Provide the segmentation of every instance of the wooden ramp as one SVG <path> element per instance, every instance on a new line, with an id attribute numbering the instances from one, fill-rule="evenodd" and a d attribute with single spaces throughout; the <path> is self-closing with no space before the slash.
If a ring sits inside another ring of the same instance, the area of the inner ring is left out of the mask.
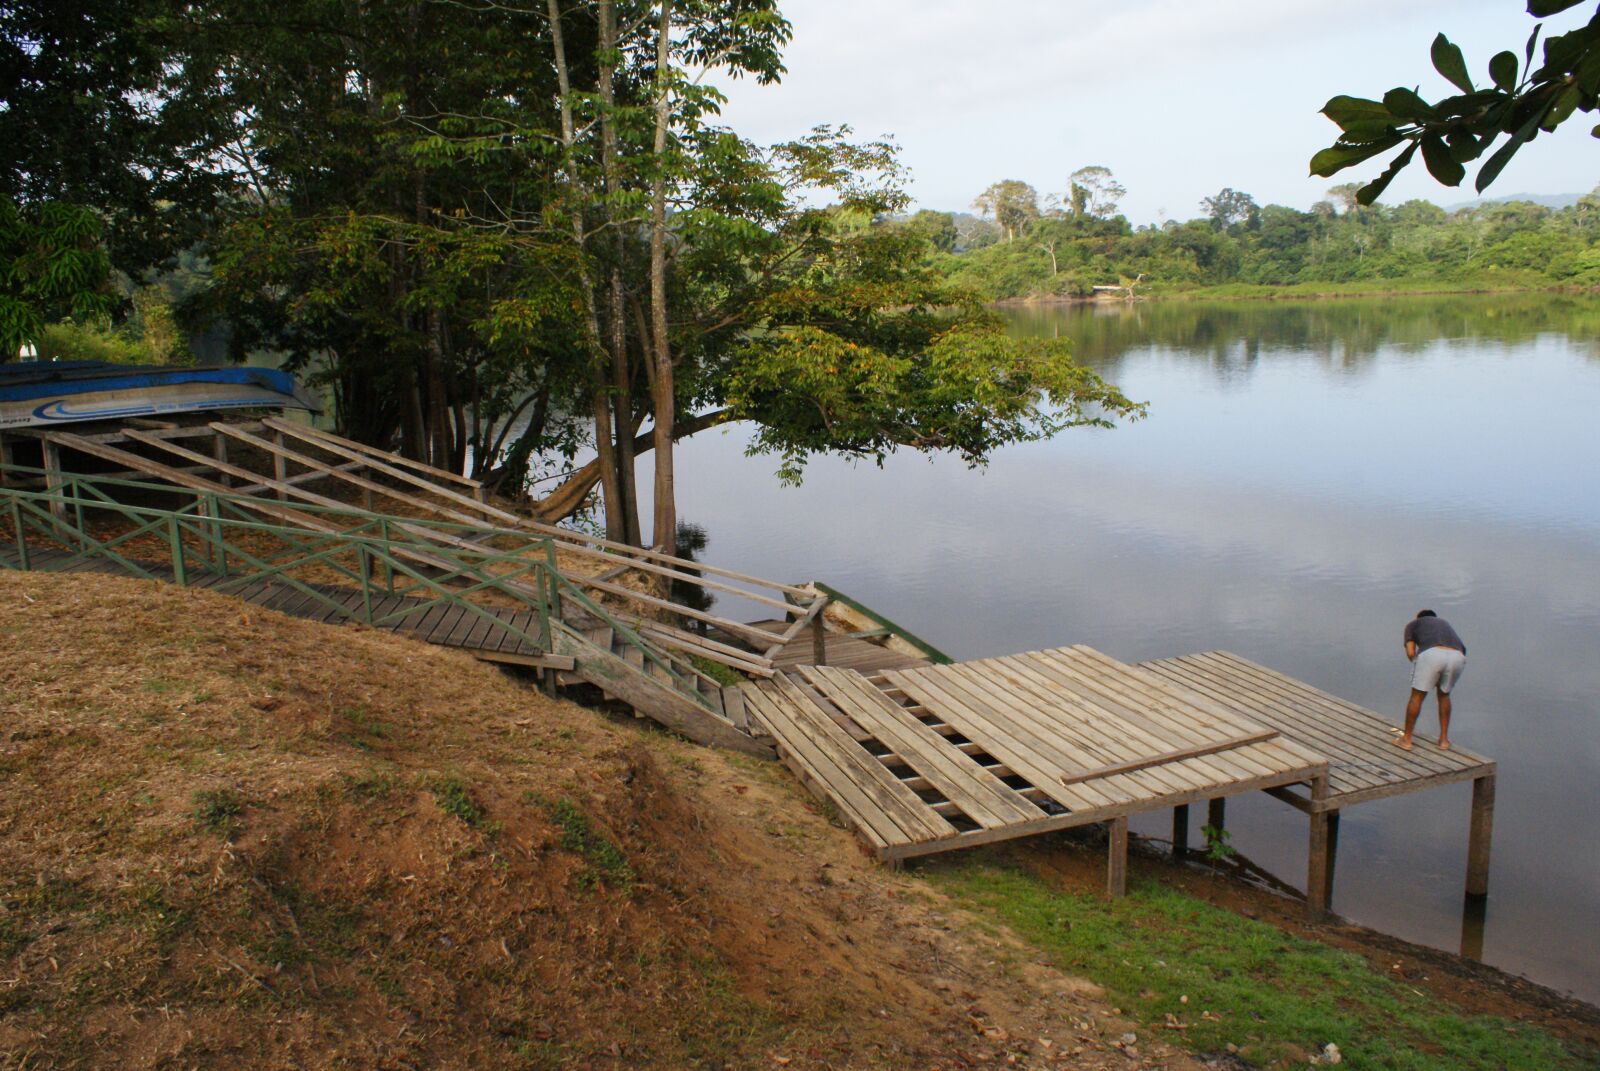
<path id="1" fill-rule="evenodd" d="M 1109 820 L 1125 842 L 1128 815 L 1265 788 L 1305 783 L 1314 799 L 1326 791 L 1327 761 L 1270 729 L 1084 646 L 952 664 L 888 670 L 871 679 L 847 668 L 804 666 L 795 674 L 744 688 L 746 710 L 775 738 L 780 757 L 813 791 L 831 800 L 884 860 L 897 860 Z M 1112 885 L 1120 885 L 1114 845 Z"/>

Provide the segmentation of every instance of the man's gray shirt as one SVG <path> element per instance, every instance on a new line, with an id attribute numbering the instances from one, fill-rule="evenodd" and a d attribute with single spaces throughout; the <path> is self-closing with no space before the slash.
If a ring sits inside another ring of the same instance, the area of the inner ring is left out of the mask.
<path id="1" fill-rule="evenodd" d="M 1452 647 L 1466 654 L 1466 646 L 1449 623 L 1440 617 L 1423 617 L 1411 620 L 1404 628 L 1404 641 L 1415 644 L 1418 652 L 1437 646 Z"/>

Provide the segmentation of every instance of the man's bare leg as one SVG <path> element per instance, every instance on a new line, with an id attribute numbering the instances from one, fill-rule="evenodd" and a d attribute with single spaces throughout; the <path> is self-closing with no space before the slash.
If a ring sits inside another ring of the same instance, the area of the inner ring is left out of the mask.
<path id="1" fill-rule="evenodd" d="M 1403 734 L 1393 742 L 1404 750 L 1412 750 L 1412 736 L 1426 693 L 1412 688 L 1405 712 L 1405 725 Z"/>
<path id="2" fill-rule="evenodd" d="M 1441 690 L 1436 693 L 1440 731 L 1438 742 L 1439 748 L 1448 750 L 1451 746 L 1448 737 L 1448 728 L 1451 715 L 1451 700 L 1449 694 Z"/>

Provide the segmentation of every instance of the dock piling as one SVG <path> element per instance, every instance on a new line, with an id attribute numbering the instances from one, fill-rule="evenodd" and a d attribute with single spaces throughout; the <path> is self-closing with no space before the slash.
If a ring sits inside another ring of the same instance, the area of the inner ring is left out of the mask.
<path id="1" fill-rule="evenodd" d="M 1128 838 L 1128 820 L 1125 815 L 1114 818 L 1107 823 L 1109 834 L 1107 880 L 1107 892 L 1110 897 L 1117 898 L 1124 896 L 1126 892 L 1126 881 Z"/>
<path id="2" fill-rule="evenodd" d="M 1495 792 L 1495 774 L 1489 774 L 1473 780 L 1473 787 L 1469 836 L 1466 893 L 1470 896 L 1483 897 L 1487 895 Z"/>

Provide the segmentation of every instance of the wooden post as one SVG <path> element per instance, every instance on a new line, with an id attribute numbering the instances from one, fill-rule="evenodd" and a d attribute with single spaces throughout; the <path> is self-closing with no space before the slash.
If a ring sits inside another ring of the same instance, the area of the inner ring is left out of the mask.
<path id="1" fill-rule="evenodd" d="M 1323 775 L 1311 779 L 1312 810 L 1309 816 L 1308 865 L 1306 887 L 1306 914 L 1308 921 L 1320 921 L 1327 913 L 1327 896 L 1330 880 L 1328 872 L 1328 840 L 1329 812 L 1319 806 L 1327 797 L 1327 776 Z"/>
<path id="2" fill-rule="evenodd" d="M 1107 880 L 1107 891 L 1109 896 L 1115 898 L 1124 896 L 1126 892 L 1126 879 L 1128 836 L 1128 820 L 1126 816 L 1119 816 L 1108 822 L 1109 838 Z"/>
<path id="3" fill-rule="evenodd" d="M 1483 956 L 1487 909 L 1487 897 L 1468 895 L 1464 897 L 1460 950 L 1460 955 L 1465 958 L 1481 962 Z"/>
<path id="4" fill-rule="evenodd" d="M 1495 774 L 1491 774 L 1474 779 L 1470 822 L 1466 890 L 1468 896 L 1483 897 L 1487 895 L 1495 790 Z"/>
<path id="5" fill-rule="evenodd" d="M 1173 807 L 1172 854 L 1174 859 L 1181 860 L 1185 857 L 1188 849 L 1188 837 L 1190 818 L 1188 804 Z"/>
<path id="6" fill-rule="evenodd" d="M 371 486 L 363 486 L 363 499 L 364 509 L 368 512 L 374 512 L 374 495 Z M 361 468 L 356 470 L 357 475 L 369 480 L 376 474 L 369 468 Z"/>
<path id="7" fill-rule="evenodd" d="M 1324 909 L 1331 909 L 1337 856 L 1341 812 L 1338 808 L 1327 811 L 1328 818 L 1325 874 L 1324 885 Z"/>
<path id="8" fill-rule="evenodd" d="M 219 466 L 217 471 L 219 480 L 224 487 L 232 487 L 232 478 L 225 468 L 228 464 L 227 439 L 219 432 L 213 432 L 213 455 Z"/>
<path id="9" fill-rule="evenodd" d="M 53 496 L 49 507 L 59 523 L 66 524 L 66 509 L 64 499 L 60 496 L 64 494 L 59 446 L 47 436 L 41 439 L 42 457 L 46 471 L 45 480 L 47 490 Z"/>
<path id="10" fill-rule="evenodd" d="M 13 464 L 13 456 L 10 441 L 5 434 L 0 433 L 0 487 L 5 487 L 7 480 L 6 467 Z"/>
<path id="11" fill-rule="evenodd" d="M 287 460 L 284 454 L 276 452 L 273 455 L 273 468 L 275 481 L 281 484 L 287 479 Z M 285 435 L 279 431 L 274 433 L 275 444 L 281 449 L 285 447 Z M 286 500 L 286 495 L 281 486 L 277 492 L 277 496 L 280 501 Z"/>
<path id="12" fill-rule="evenodd" d="M 813 620 L 811 628 L 812 632 L 813 659 L 814 665 L 823 666 L 827 664 L 825 624 L 820 612 Z"/>

